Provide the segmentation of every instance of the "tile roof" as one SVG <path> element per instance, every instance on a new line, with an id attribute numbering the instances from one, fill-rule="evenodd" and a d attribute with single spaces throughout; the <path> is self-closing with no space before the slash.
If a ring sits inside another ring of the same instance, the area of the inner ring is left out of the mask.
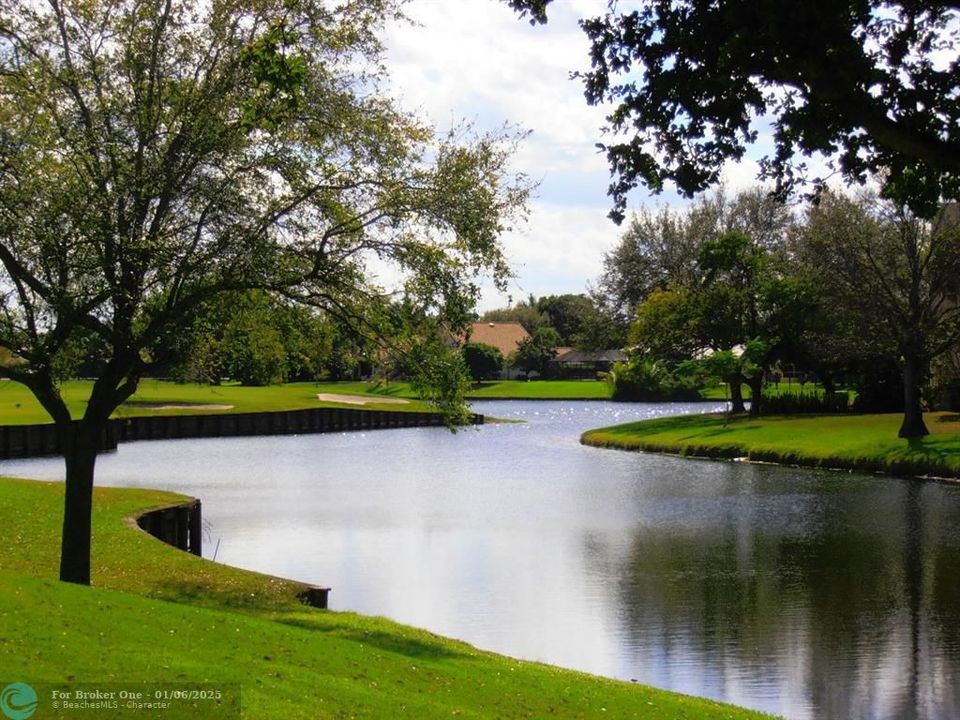
<path id="1" fill-rule="evenodd" d="M 520 323 L 506 322 L 476 322 L 468 329 L 466 342 L 487 344 L 496 348 L 506 357 L 514 353 L 520 342 L 531 337 Z"/>

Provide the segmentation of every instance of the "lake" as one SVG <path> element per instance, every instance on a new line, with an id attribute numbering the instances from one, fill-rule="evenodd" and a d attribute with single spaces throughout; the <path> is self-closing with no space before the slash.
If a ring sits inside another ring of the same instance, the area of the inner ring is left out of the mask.
<path id="1" fill-rule="evenodd" d="M 818 718 L 941 720 L 960 717 L 960 485 L 872 476 L 676 458 L 583 447 L 577 440 L 585 429 L 646 417 L 707 410 L 711 406 L 620 404 L 597 402 L 477 402 L 477 412 L 525 421 L 521 424 L 491 424 L 455 433 L 435 428 L 313 435 L 129 443 L 98 461 L 98 484 L 167 488 L 202 498 L 206 530 L 204 554 L 222 562 L 331 587 L 331 608 L 385 616 L 502 653 L 741 704 L 799 720 Z M 60 459 L 0 462 L 3 475 L 62 478 Z"/>

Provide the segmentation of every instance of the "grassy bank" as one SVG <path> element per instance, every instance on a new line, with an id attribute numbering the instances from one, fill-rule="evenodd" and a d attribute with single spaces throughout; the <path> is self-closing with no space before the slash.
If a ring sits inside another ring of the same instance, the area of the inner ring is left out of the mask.
<path id="1" fill-rule="evenodd" d="M 695 415 L 643 421 L 589 431 L 582 436 L 583 443 L 597 446 L 721 458 L 746 457 L 755 460 L 810 466 L 882 472 L 896 474 L 960 477 L 960 416 L 954 413 L 930 413 L 925 416 L 931 435 L 906 441 L 896 437 L 902 416 L 896 414 L 796 416 L 775 416 L 756 419 L 745 417 L 728 418 L 721 415 Z"/>
<path id="2" fill-rule="evenodd" d="M 430 409 L 426 404 L 418 402 L 407 384 L 374 385 L 367 383 L 320 383 L 306 382 L 264 387 L 246 387 L 233 383 L 217 386 L 194 384 L 179 384 L 167 381 L 147 379 L 141 382 L 135 395 L 115 412 L 116 417 L 152 415 L 187 414 L 199 412 L 241 413 L 292 410 L 345 405 L 318 401 L 317 394 L 324 393 L 355 394 L 368 395 L 373 401 L 362 408 L 397 411 L 420 411 Z M 34 424 L 50 422 L 50 418 L 26 387 L 11 381 L 0 381 L 0 424 Z M 92 385 L 90 381 L 76 380 L 63 383 L 61 391 L 74 417 L 82 417 Z M 379 397 L 403 398 L 411 401 L 405 404 L 376 403 Z M 215 409 L 204 410 L 203 406 L 221 406 Z M 186 406 L 165 409 L 157 406 Z"/>
<path id="3" fill-rule="evenodd" d="M 143 509 L 176 501 L 173 494 L 152 491 L 97 488 L 95 509 L 93 589 L 55 583 L 61 485 L 3 478 L 0 482 L 0 540 L 5 550 L 0 559 L 0 623 L 16 630 L 0 637 L 0 677 L 34 683 L 185 682 L 237 683 L 241 686 L 244 718 L 448 718 L 454 716 L 480 718 L 727 718 L 738 720 L 765 716 L 729 706 L 481 652 L 469 646 L 382 619 L 308 609 L 295 601 L 296 583 L 211 563 L 165 546 L 132 526 L 127 518 Z"/>
<path id="4" fill-rule="evenodd" d="M 407 382 L 350 382 L 306 382 L 264 387 L 246 387 L 232 383 L 216 386 L 193 384 L 179 384 L 161 380 L 148 379 L 141 381 L 137 393 L 115 413 L 115 417 L 221 412 L 236 413 L 293 410 L 321 407 L 343 407 L 347 405 L 318 401 L 317 395 L 323 393 L 366 396 L 371 402 L 358 407 L 402 412 L 430 410 L 429 406 L 419 401 Z M 471 389 L 468 397 L 472 399 L 609 399 L 609 388 L 605 383 L 597 381 L 499 381 L 485 383 Z M 0 379 L 0 424 L 36 424 L 50 422 L 49 416 L 24 385 Z M 92 385 L 90 381 L 77 380 L 63 383 L 61 391 L 74 417 L 82 417 Z M 404 399 L 406 404 L 380 403 L 379 398 Z M 204 410 L 202 406 L 221 406 L 215 409 Z"/>

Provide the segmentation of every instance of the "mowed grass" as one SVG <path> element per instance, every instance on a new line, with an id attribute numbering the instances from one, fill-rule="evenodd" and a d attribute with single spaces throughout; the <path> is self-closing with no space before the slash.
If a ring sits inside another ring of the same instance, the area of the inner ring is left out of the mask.
<path id="1" fill-rule="evenodd" d="M 263 387 L 247 387 L 232 383 L 216 386 L 196 384 L 180 384 L 162 380 L 146 379 L 141 382 L 135 395 L 115 412 L 114 417 L 179 414 L 268 412 L 326 407 L 349 407 L 345 404 L 318 401 L 317 394 L 324 393 L 368 395 L 373 402 L 363 405 L 348 405 L 361 409 L 375 409 L 401 412 L 431 410 L 428 405 L 417 400 L 407 384 L 337 383 L 323 383 L 305 382 Z M 25 386 L 4 379 L 0 384 L 0 424 L 37 424 L 51 422 L 50 417 Z M 92 386 L 92 381 L 77 380 L 64 382 L 60 391 L 75 418 L 83 416 Z M 376 403 L 377 397 L 396 397 L 410 400 L 408 404 Z M 182 408 L 162 409 L 157 405 L 186 405 Z M 203 409 L 208 405 L 219 406 L 230 405 L 229 409 Z"/>
<path id="2" fill-rule="evenodd" d="M 843 469 L 852 469 L 897 474 L 960 477 L 960 414 L 939 412 L 924 415 L 931 434 L 925 437 L 906 440 L 896 437 L 903 416 L 896 414 L 857 414 L 805 416 L 774 416 L 755 419 L 743 416 L 695 415 L 651 420 L 588 431 L 581 438 L 585 444 L 605 447 L 673 453 L 685 455 L 727 458 L 746 457 L 753 460 Z"/>
<path id="3" fill-rule="evenodd" d="M 382 619 L 305 608 L 294 599 L 300 584 L 215 564 L 169 548 L 131 525 L 129 517 L 143 509 L 175 502 L 179 496 L 146 490 L 96 489 L 93 585 L 90 589 L 54 581 L 62 485 L 0 478 L 0 628 L 0 677 L 32 683 L 191 682 L 240 685 L 243 718 L 528 718 L 747 719 L 767 716 L 730 706 L 482 652 L 470 646 Z"/>
<path id="4" fill-rule="evenodd" d="M 115 412 L 115 417 L 180 414 L 269 412 L 324 407 L 350 407 L 401 412 L 408 411 L 429 411 L 431 407 L 419 399 L 407 382 L 304 382 L 262 387 L 246 387 L 232 382 L 217 386 L 194 384 L 180 384 L 164 380 L 146 379 L 141 382 L 135 395 Z M 475 399 L 609 399 L 609 386 L 601 381 L 491 381 L 472 388 L 467 397 Z M 25 386 L 8 380 L 0 380 L 0 425 L 38 424 L 51 422 L 50 417 Z M 83 416 L 92 386 L 92 381 L 77 380 L 63 382 L 61 392 L 75 418 Z M 317 400 L 317 394 L 365 395 L 371 401 L 363 405 L 356 405 Z M 403 399 L 409 401 L 404 404 L 376 402 L 380 398 Z M 187 407 L 163 409 L 161 405 L 183 405 Z M 231 408 L 207 409 L 203 406 L 226 406 Z"/>

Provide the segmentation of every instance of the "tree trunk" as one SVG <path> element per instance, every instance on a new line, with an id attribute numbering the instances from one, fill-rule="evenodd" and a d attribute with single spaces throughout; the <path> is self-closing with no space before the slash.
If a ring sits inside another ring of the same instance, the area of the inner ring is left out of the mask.
<path id="1" fill-rule="evenodd" d="M 914 355 L 904 355 L 902 366 L 902 374 L 904 390 L 904 414 L 903 421 L 897 436 L 901 438 L 910 438 L 926 436 L 929 432 L 924 421 L 921 400 L 921 387 L 923 376 L 921 359 Z"/>
<path id="2" fill-rule="evenodd" d="M 763 374 L 748 378 L 748 385 L 751 390 L 751 404 L 749 414 L 752 417 L 759 417 L 762 411 L 762 402 Z"/>
<path id="3" fill-rule="evenodd" d="M 60 581 L 89 585 L 91 577 L 91 529 L 94 471 L 102 434 L 104 427 L 100 424 L 77 420 L 59 428 L 64 455 L 66 471 L 60 569 Z"/>
<path id="4" fill-rule="evenodd" d="M 742 391 L 742 385 L 743 377 L 738 373 L 728 378 L 728 383 L 730 387 L 731 401 L 731 413 L 735 414 L 746 412 Z"/>
<path id="5" fill-rule="evenodd" d="M 821 383 L 824 389 L 825 394 L 832 395 L 836 392 L 836 387 L 831 376 L 827 375 L 821 375 Z"/>

